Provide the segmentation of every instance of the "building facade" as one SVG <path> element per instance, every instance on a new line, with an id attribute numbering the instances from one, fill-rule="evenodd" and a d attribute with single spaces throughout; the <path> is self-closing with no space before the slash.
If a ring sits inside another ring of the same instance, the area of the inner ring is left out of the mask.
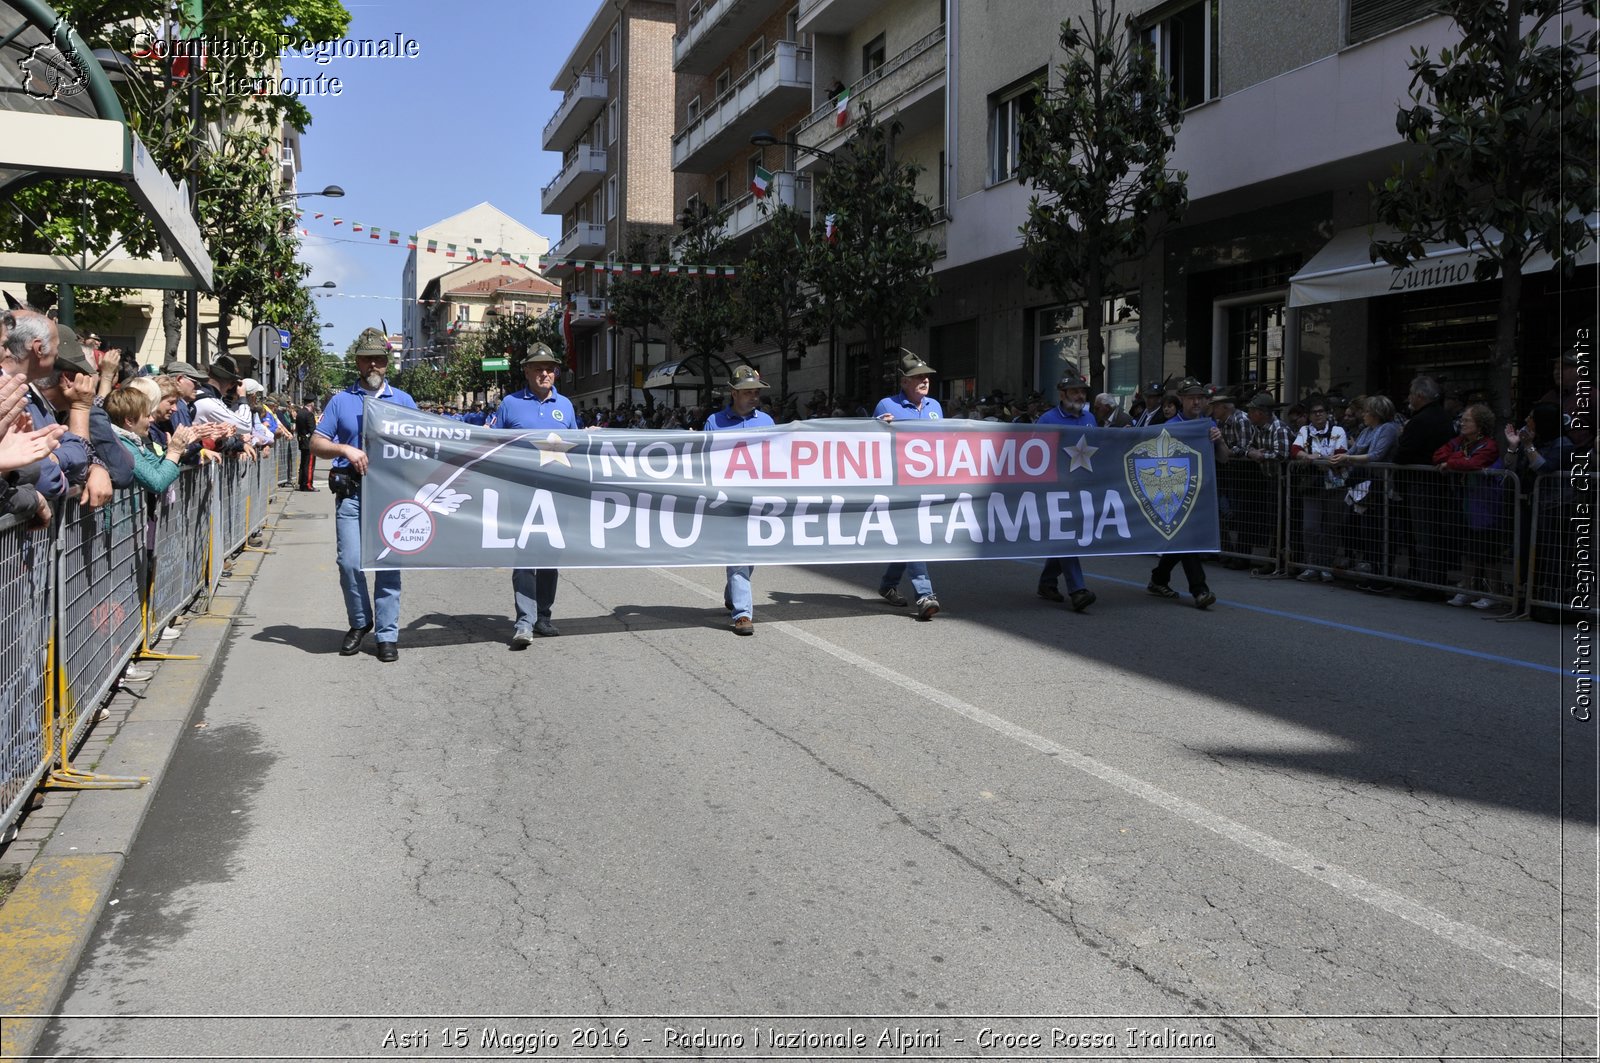
<path id="1" fill-rule="evenodd" d="M 643 397 L 634 386 L 649 365 L 665 360 L 669 351 L 665 340 L 645 342 L 615 328 L 606 305 L 607 272 L 573 263 L 627 261 L 627 250 L 640 237 L 671 233 L 674 221 L 674 180 L 671 163 L 674 5 L 670 0 L 605 0 L 587 26 L 550 85 L 563 97 L 541 133 L 544 149 L 561 154 L 562 165 L 555 178 L 540 191 L 543 213 L 561 217 L 561 237 L 550 253 L 546 275 L 560 283 L 564 302 L 570 307 L 570 336 L 578 371 L 567 393 L 580 406 L 613 406 Z"/>
<path id="2" fill-rule="evenodd" d="M 520 262 L 524 255 L 532 263 L 549 251 L 549 240 L 490 203 L 485 202 L 420 229 L 417 234 L 417 247 L 408 253 L 402 274 L 402 335 L 401 368 L 408 368 L 422 361 L 430 344 L 422 334 L 427 309 L 418 301 L 431 282 L 467 264 L 468 248 L 475 247 L 491 253 L 505 253 Z"/>

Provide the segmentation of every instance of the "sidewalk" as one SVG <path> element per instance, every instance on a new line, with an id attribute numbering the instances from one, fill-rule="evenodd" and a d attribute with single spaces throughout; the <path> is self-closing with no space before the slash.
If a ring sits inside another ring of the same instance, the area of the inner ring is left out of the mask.
<path id="1" fill-rule="evenodd" d="M 78 770 L 149 777 L 149 784 L 135 789 L 90 791 L 44 790 L 43 805 L 25 815 L 16 838 L 0 852 L 0 877 L 15 882 L 0 909 L 0 1061 L 28 1055 L 61 997 L 116 882 L 181 737 L 208 695 L 227 656 L 229 634 L 266 555 L 249 548 L 232 560 L 232 576 L 224 576 L 205 614 L 190 613 L 178 640 L 160 645 L 160 652 L 197 656 L 199 660 L 142 662 L 157 673 L 150 681 L 116 691 L 71 761 Z M 268 549 L 291 492 L 280 487 L 262 538 Z"/>

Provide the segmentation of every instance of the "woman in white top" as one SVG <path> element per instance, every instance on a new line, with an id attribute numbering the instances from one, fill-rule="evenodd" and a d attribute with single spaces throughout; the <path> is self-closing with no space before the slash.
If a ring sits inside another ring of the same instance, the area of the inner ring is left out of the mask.
<path id="1" fill-rule="evenodd" d="M 1299 481 L 1305 485 L 1301 493 L 1306 567 L 1297 578 L 1301 581 L 1333 582 L 1332 555 L 1342 511 L 1343 476 L 1328 464 L 1330 459 L 1349 450 L 1345 430 L 1335 422 L 1326 399 L 1318 396 L 1308 402 L 1309 422 L 1299 430 L 1290 449 L 1291 461 L 1320 463 L 1310 474 Z"/>

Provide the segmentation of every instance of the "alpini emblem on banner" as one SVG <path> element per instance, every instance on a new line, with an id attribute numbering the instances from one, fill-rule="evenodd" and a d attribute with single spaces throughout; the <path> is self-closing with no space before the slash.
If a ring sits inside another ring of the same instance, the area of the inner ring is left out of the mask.
<path id="1" fill-rule="evenodd" d="M 1126 479 L 1131 492 L 1149 523 L 1168 540 L 1172 539 L 1187 521 L 1199 496 L 1202 476 L 1201 453 L 1162 430 L 1159 437 L 1141 442 L 1130 449 L 1124 460 Z"/>

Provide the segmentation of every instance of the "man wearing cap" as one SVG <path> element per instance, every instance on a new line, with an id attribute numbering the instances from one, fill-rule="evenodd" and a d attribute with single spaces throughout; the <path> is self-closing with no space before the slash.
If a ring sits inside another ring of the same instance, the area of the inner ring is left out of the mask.
<path id="1" fill-rule="evenodd" d="M 548 429 L 554 431 L 573 431 L 581 428 L 571 400 L 555 391 L 555 382 L 561 369 L 561 361 L 546 344 L 534 343 L 521 363 L 527 387 L 503 399 L 496 411 L 482 422 L 492 429 Z M 512 574 L 515 617 L 511 648 L 521 650 L 530 645 L 534 636 L 552 637 L 560 634 L 550 618 L 560 575 L 556 568 L 518 568 Z"/>
<path id="2" fill-rule="evenodd" d="M 704 426 L 705 431 L 739 431 L 775 426 L 774 418 L 760 409 L 761 392 L 768 387 L 754 368 L 741 364 L 734 369 L 730 380 L 728 405 L 709 417 Z M 753 635 L 753 598 L 751 585 L 752 565 L 726 566 L 724 604 L 731 616 L 732 630 L 739 636 Z"/>
<path id="3" fill-rule="evenodd" d="M 1085 427 L 1098 427 L 1095 417 L 1086 407 L 1088 383 L 1074 366 L 1069 366 L 1058 382 L 1058 402 L 1038 418 L 1036 424 Z M 1041 598 L 1054 602 L 1065 601 L 1057 585 L 1059 576 L 1065 573 L 1072 610 L 1080 613 L 1095 602 L 1097 596 L 1088 589 L 1078 557 L 1068 556 L 1048 559 L 1039 578 L 1037 593 Z"/>
<path id="4" fill-rule="evenodd" d="M 1216 602 L 1216 596 L 1208 588 L 1203 564 L 1198 554 L 1191 553 L 1159 555 L 1147 587 L 1149 593 L 1165 599 L 1176 599 L 1180 595 L 1169 586 L 1172 570 L 1181 563 L 1196 608 L 1204 610 Z M 1207 413 L 1210 395 L 1204 384 L 1190 376 L 1179 383 L 1177 389 L 1180 405 L 1178 413 L 1166 423 L 1174 424 L 1204 420 L 1209 426 L 1209 437 L 1214 449 L 1216 463 L 1220 465 L 1231 459 L 1220 429 Z"/>
<path id="5" fill-rule="evenodd" d="M 246 460 L 254 460 L 255 450 L 251 440 L 253 424 L 247 408 L 242 412 L 234 397 L 243 375 L 234 356 L 224 355 L 213 360 L 209 368 L 207 382 L 197 387 L 192 423 L 197 426 L 215 423 L 231 431 L 229 435 L 216 441 L 216 449 L 223 453 L 239 453 Z"/>
<path id="6" fill-rule="evenodd" d="M 174 361 L 165 366 L 163 372 L 177 380 L 180 391 L 180 400 L 175 406 L 170 417 L 171 423 L 174 428 L 193 423 L 194 403 L 196 399 L 198 384 L 205 384 L 208 379 L 207 374 L 185 361 Z"/>
<path id="7" fill-rule="evenodd" d="M 939 402 L 928 395 L 930 384 L 929 377 L 936 372 L 916 354 L 902 347 L 899 361 L 900 393 L 885 398 L 879 402 L 874 412 L 875 417 L 889 424 L 897 420 L 943 420 L 943 410 Z M 940 605 L 934 593 L 926 562 L 914 561 L 889 564 L 880 581 L 879 595 L 892 606 L 903 607 L 908 604 L 898 588 L 903 576 L 909 571 L 916 599 L 917 619 L 929 622 L 940 610 Z"/>
<path id="8" fill-rule="evenodd" d="M 340 649 L 341 656 L 356 655 L 366 634 L 376 630 L 378 660 L 386 663 L 397 661 L 401 574 L 398 570 L 376 571 L 371 595 L 361 566 L 360 509 L 360 481 L 368 469 L 369 457 L 361 447 L 365 400 L 373 398 L 416 410 L 412 396 L 389 385 L 385 377 L 389 358 L 387 336 L 378 329 L 368 328 L 359 336 L 354 356 L 359 380 L 329 399 L 311 442 L 316 456 L 332 459 L 328 482 L 336 500 L 336 558 L 349 627 Z"/>
<path id="9" fill-rule="evenodd" d="M 1166 389 L 1166 381 L 1151 381 L 1146 385 L 1144 393 L 1145 407 L 1144 411 L 1134 422 L 1135 427 L 1147 427 L 1159 422 L 1163 397 Z"/>

